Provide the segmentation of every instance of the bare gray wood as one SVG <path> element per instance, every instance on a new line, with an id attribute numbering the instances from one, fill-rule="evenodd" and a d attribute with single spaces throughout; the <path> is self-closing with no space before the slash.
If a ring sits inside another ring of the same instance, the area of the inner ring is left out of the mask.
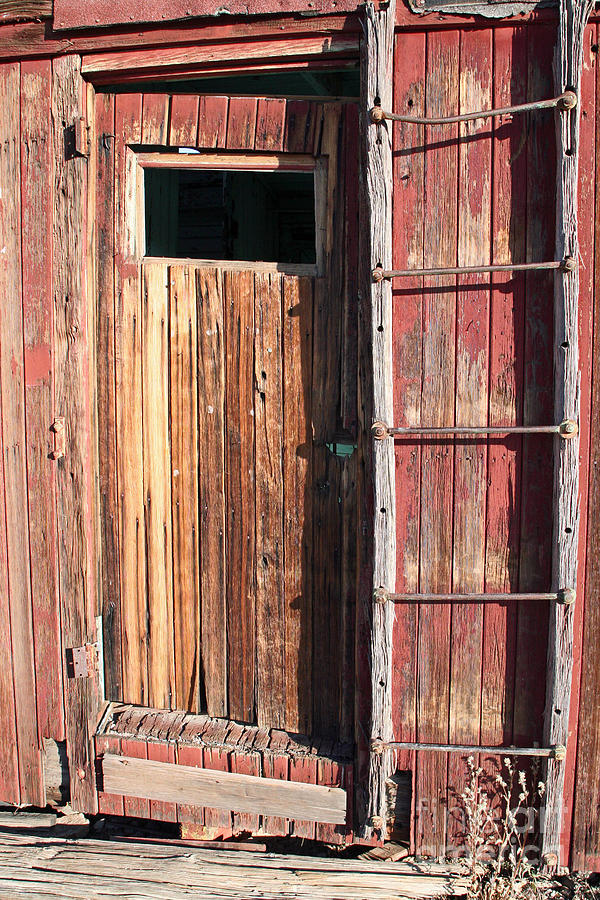
<path id="1" fill-rule="evenodd" d="M 370 123 L 368 112 L 375 105 L 391 108 L 392 101 L 395 0 L 384 9 L 376 11 L 373 3 L 367 2 L 365 10 L 365 30 L 361 53 L 362 77 L 362 126 L 365 137 L 363 180 L 370 233 L 370 268 L 390 269 L 392 261 L 392 125 Z M 393 441 L 374 441 L 372 450 L 374 493 L 373 588 L 393 591 L 395 587 L 396 547 L 395 511 L 395 469 Z M 390 281 L 383 280 L 364 286 L 370 293 L 371 313 L 373 421 L 393 421 L 392 312 L 392 295 Z M 392 738 L 392 641 L 394 610 L 392 604 L 374 604 L 371 639 L 371 738 L 390 742 Z M 363 823 L 363 831 L 367 835 L 375 825 L 384 832 L 386 801 L 385 782 L 392 772 L 393 755 L 389 750 L 379 754 L 371 753 L 369 764 L 367 822 Z"/>
<path id="2" fill-rule="evenodd" d="M 70 841 L 11 834 L 0 849 L 0 893 L 2 897 L 62 898 L 67 897 L 113 898 L 118 897 L 168 898 L 172 900 L 200 895 L 207 900 L 228 900 L 242 896 L 261 898 L 319 898 L 334 900 L 342 896 L 348 900 L 387 900 L 391 897 L 426 898 L 461 895 L 466 891 L 465 879 L 453 868 L 432 864 L 420 865 L 412 863 L 290 856 L 241 851 L 203 849 L 137 842 L 110 842 L 86 839 Z"/>
<path id="3" fill-rule="evenodd" d="M 346 792 L 341 789 L 317 785 L 305 784 L 219 771 L 105 754 L 102 763 L 104 790 L 111 793 L 148 799 L 262 815 L 274 815 L 290 818 L 338 824 L 344 824 L 346 817 Z"/>
<path id="4" fill-rule="evenodd" d="M 579 527 L 579 436 L 571 440 L 557 442 L 554 472 L 554 521 L 552 575 L 554 589 L 576 589 Z M 556 274 L 554 305 L 554 350 L 555 412 L 559 421 L 568 418 L 578 422 L 580 412 L 578 328 L 579 273 L 576 269 Z M 567 746 L 573 659 L 573 607 L 556 604 L 551 608 L 549 626 L 544 744 Z M 556 254 L 558 259 L 568 255 L 577 260 L 579 252 L 577 229 L 578 190 L 579 105 L 559 118 L 557 124 Z M 559 33 L 555 59 L 555 82 L 558 92 L 570 87 L 580 96 L 584 29 L 594 4 L 589 0 L 559 0 Z M 563 824 L 564 762 L 550 759 L 546 767 L 545 824 L 542 842 L 543 859 L 548 867 L 559 864 Z"/>

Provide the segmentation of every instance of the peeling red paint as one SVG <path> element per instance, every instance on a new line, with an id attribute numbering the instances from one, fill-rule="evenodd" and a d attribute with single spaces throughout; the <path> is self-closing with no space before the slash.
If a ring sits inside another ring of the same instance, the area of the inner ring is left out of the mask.
<path id="1" fill-rule="evenodd" d="M 34 347 L 26 348 L 25 353 L 25 376 L 27 385 L 31 385 L 49 381 L 51 373 L 51 350 L 49 344 L 41 344 Z"/>
<path id="2" fill-rule="evenodd" d="M 163 2 L 153 0 L 140 4 L 138 0 L 89 0 L 85 4 L 79 0 L 54 0 L 54 29 L 89 28 L 108 25 L 159 22 L 214 16 L 254 16 L 258 15 L 300 13 L 316 15 L 327 15 L 357 11 L 362 4 L 360 0 L 170 0 Z"/>

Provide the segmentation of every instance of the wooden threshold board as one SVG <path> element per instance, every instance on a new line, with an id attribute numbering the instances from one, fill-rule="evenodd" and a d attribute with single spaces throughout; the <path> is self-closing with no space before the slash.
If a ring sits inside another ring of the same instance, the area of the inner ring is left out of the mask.
<path id="1" fill-rule="evenodd" d="M 344 824 L 346 820 L 346 791 L 342 789 L 202 769 L 193 767 L 120 756 L 108 753 L 102 757 L 103 790 L 108 793 L 152 800 L 235 811 L 241 813 L 278 816 L 331 824 Z"/>

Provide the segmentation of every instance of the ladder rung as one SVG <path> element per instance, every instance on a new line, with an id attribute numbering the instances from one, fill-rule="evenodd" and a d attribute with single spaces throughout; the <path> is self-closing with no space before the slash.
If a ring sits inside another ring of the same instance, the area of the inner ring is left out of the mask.
<path id="1" fill-rule="evenodd" d="M 448 744 L 412 742 L 386 742 L 374 739 L 371 743 L 371 752 L 379 754 L 386 750 L 410 750 L 440 752 L 481 753 L 493 755 L 512 756 L 523 756 L 545 758 L 553 758 L 559 760 L 564 760 L 566 756 L 566 748 L 561 745 L 549 747 L 526 748 L 522 747 Z"/>
<path id="2" fill-rule="evenodd" d="M 390 437 L 399 436 L 425 436 L 440 437 L 453 435 L 464 436 L 472 436 L 534 434 L 557 434 L 566 439 L 574 438 L 578 433 L 578 424 L 572 420 L 566 419 L 557 425 L 523 426 L 455 426 L 433 427 L 422 426 L 391 427 L 382 422 L 375 422 L 371 428 L 373 437 L 377 440 L 383 440 Z"/>
<path id="3" fill-rule="evenodd" d="M 566 91 L 559 96 L 546 100 L 530 102 L 509 107 L 467 113 L 444 117 L 419 117 L 389 112 L 378 106 L 373 107 L 370 112 L 371 121 L 377 124 L 385 120 L 396 121 L 420 125 L 434 125 L 449 124 L 478 119 L 490 118 L 517 113 L 524 113 L 543 109 L 556 108 L 565 111 L 574 108 L 577 104 L 577 95 L 572 91 Z"/>
<path id="4" fill-rule="evenodd" d="M 422 602 L 426 603 L 447 602 L 471 602 L 475 603 L 523 601 L 554 601 L 566 605 L 572 605 L 575 601 L 575 591 L 567 588 L 555 592 L 499 593 L 394 593 L 381 589 L 375 590 L 373 596 L 375 601 L 382 604 L 388 602 L 400 603 L 405 602 Z"/>
<path id="5" fill-rule="evenodd" d="M 386 270 L 379 266 L 372 271 L 373 282 L 378 283 L 385 279 L 390 279 L 398 277 L 418 277 L 452 275 L 462 275 L 501 272 L 547 270 L 560 270 L 566 272 L 575 271 L 577 263 L 574 257 L 567 256 L 562 260 L 555 260 L 539 262 L 489 265 L 445 267 L 400 270 Z"/>

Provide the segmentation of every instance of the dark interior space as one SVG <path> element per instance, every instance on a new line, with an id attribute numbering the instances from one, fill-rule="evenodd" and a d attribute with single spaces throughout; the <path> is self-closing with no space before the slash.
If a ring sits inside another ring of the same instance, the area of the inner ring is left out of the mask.
<path id="1" fill-rule="evenodd" d="M 316 260 L 314 178 L 313 173 L 232 171 L 184 169 L 149 169 L 145 173 L 146 255 L 152 257 L 184 258 L 314 264 Z"/>

